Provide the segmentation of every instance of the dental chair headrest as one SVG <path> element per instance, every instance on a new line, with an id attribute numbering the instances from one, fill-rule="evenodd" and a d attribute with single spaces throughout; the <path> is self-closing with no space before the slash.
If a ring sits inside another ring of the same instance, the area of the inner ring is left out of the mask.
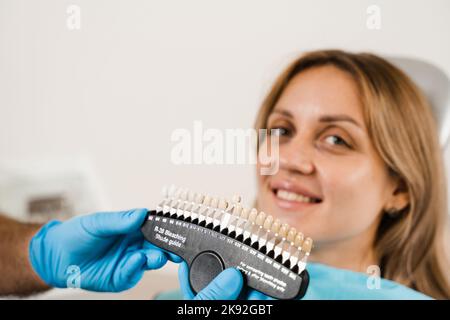
<path id="1" fill-rule="evenodd" d="M 406 73 L 416 84 L 423 91 L 432 107 L 435 118 L 437 122 L 439 133 L 439 138 L 442 149 L 444 150 L 448 142 L 450 134 L 450 81 L 447 75 L 440 69 L 436 66 L 418 59 L 399 57 L 387 57 L 386 59 Z"/>

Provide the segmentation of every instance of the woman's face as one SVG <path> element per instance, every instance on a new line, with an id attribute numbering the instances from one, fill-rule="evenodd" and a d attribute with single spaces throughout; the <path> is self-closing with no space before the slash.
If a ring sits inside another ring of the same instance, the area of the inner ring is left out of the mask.
<path id="1" fill-rule="evenodd" d="M 396 186 L 387 169 L 371 142 L 363 117 L 363 111 L 358 96 L 358 90 L 351 76 L 333 66 L 324 66 L 309 69 L 300 73 L 292 79 L 278 101 L 268 119 L 268 129 L 278 129 L 279 141 L 279 171 L 273 175 L 258 175 L 259 192 L 257 198 L 258 208 L 268 213 L 313 238 L 317 245 L 348 239 L 375 230 L 382 210 L 388 207 Z M 265 147 L 260 147 L 261 152 L 265 152 Z"/>

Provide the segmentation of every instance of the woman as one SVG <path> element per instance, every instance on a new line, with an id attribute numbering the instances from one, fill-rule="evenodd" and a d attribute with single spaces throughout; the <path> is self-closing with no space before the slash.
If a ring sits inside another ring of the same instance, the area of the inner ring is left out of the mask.
<path id="1" fill-rule="evenodd" d="M 379 267 L 382 278 L 391 280 L 434 298 L 450 298 L 450 289 L 448 275 L 449 266 L 445 256 L 443 236 L 447 212 L 445 178 L 437 134 L 430 107 L 420 91 L 404 73 L 386 61 L 372 54 L 354 54 L 335 50 L 309 52 L 292 63 L 278 78 L 263 103 L 256 120 L 256 129 L 266 128 L 279 135 L 279 170 L 275 175 L 258 176 L 257 208 L 274 216 L 312 237 L 315 242 L 310 261 L 330 266 L 352 287 L 352 280 L 363 282 L 362 274 Z M 179 278 L 186 297 L 193 297 L 186 281 L 186 265 L 182 264 Z M 312 263 L 311 288 L 318 273 L 327 279 L 327 268 Z M 230 283 L 239 283 L 238 275 L 229 273 Z M 378 293 L 377 298 L 402 298 L 401 294 L 391 296 Z M 350 270 L 343 274 L 338 270 Z"/>

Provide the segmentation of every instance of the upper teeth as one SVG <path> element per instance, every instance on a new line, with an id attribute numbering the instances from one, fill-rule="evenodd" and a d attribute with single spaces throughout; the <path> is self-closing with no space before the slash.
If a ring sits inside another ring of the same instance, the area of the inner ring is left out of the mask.
<path id="1" fill-rule="evenodd" d="M 316 201 L 312 198 L 308 197 L 292 192 L 291 192 L 284 190 L 278 189 L 276 192 L 277 197 L 278 197 L 285 200 L 294 201 L 305 202 L 309 203 L 314 202 Z"/>

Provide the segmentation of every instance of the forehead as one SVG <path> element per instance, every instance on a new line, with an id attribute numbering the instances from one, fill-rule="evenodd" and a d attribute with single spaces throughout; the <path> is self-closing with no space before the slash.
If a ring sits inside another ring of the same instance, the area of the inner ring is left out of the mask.
<path id="1" fill-rule="evenodd" d="M 314 67 L 301 72 L 292 79 L 284 90 L 274 109 L 281 109 L 288 110 L 296 118 L 300 118 L 308 116 L 319 116 L 331 114 L 344 114 L 352 117 L 360 123 L 364 123 L 363 116 L 362 107 L 359 96 L 358 87 L 350 74 L 333 66 L 323 66 L 319 67 Z"/>

